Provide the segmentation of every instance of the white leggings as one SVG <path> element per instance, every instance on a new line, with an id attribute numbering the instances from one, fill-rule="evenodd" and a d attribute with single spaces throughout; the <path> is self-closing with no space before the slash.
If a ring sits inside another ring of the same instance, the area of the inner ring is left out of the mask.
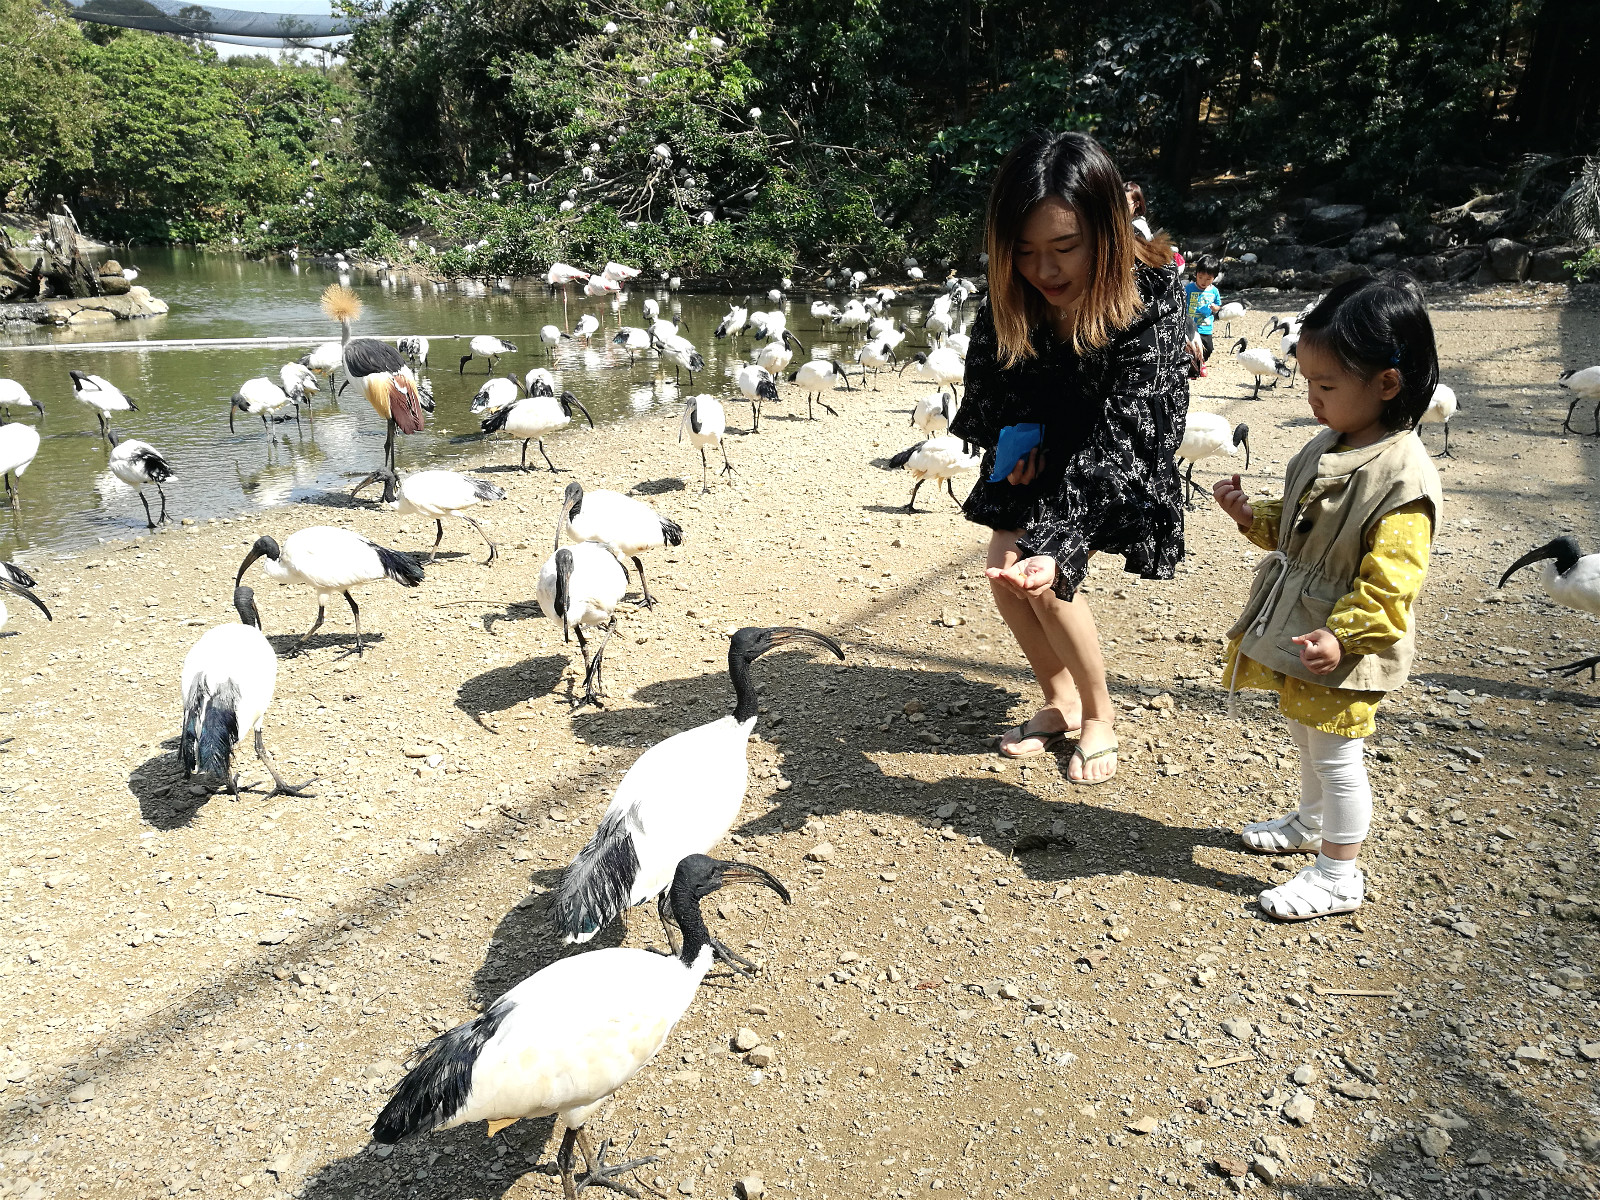
<path id="1" fill-rule="evenodd" d="M 1301 791 L 1298 812 L 1303 826 L 1321 832 L 1324 841 L 1339 844 L 1363 842 L 1368 834 L 1373 806 L 1372 792 L 1364 762 L 1364 740 L 1327 733 L 1289 719 L 1287 723 L 1300 757 Z"/>

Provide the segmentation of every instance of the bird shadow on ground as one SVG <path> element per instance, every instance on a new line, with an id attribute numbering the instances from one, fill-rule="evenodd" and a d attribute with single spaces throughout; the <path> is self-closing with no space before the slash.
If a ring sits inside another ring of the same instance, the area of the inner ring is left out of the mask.
<path id="1" fill-rule="evenodd" d="M 1578 691 L 1558 690 L 1556 679 L 1523 683 L 1442 672 L 1418 672 L 1415 677 L 1421 682 L 1464 692 L 1469 690 L 1507 700 L 1522 701 L 1542 700 L 1584 708 L 1600 707 L 1600 694 Z"/>
<path id="2" fill-rule="evenodd" d="M 662 478 L 658 479 L 641 481 L 633 486 L 630 490 L 630 494 L 651 495 L 659 495 L 671 492 L 680 492 L 686 490 L 686 483 L 680 478 Z"/>
<path id="3" fill-rule="evenodd" d="M 356 655 L 356 637 L 353 629 L 348 633 L 318 633 L 302 643 L 302 635 L 290 633 L 267 635 L 267 640 L 280 660 L 298 657 L 324 649 L 343 648 L 346 653 L 340 657 Z M 384 634 L 363 631 L 362 642 L 364 646 L 382 645 Z"/>
<path id="4" fill-rule="evenodd" d="M 491 611 L 483 614 L 481 620 L 485 632 L 493 634 L 496 622 L 505 621 L 542 620 L 545 614 L 537 600 L 523 602 L 507 602 L 503 607 L 503 611 Z"/>
<path id="5" fill-rule="evenodd" d="M 936 831 L 954 822 L 960 844 L 976 834 L 1003 852 L 1028 833 L 1049 839 L 1058 820 L 1066 825 L 1049 851 L 1018 856 L 1017 869 L 1032 880 L 1055 881 L 1127 871 L 1212 889 L 1229 896 L 1252 897 L 1277 881 L 1205 865 L 1196 852 L 1235 852 L 1233 838 L 1213 828 L 1173 824 L 1116 808 L 1117 785 L 1078 789 L 1077 802 L 1050 799 L 997 774 L 980 778 L 956 773 L 971 762 L 920 744 L 916 735 L 956 719 L 1003 718 L 1019 699 L 1015 691 L 950 670 L 902 669 L 878 664 L 838 668 L 831 661 L 793 653 L 766 656 L 753 667 L 763 704 L 773 711 L 757 725 L 762 738 L 777 747 L 792 787 L 769 798 L 774 807 L 756 815 L 748 804 L 733 832 L 755 837 L 798 827 L 810 813 L 826 818 L 841 812 L 898 814 Z M 717 719 L 731 710 L 733 699 L 725 673 L 666 681 L 639 688 L 633 699 L 656 709 L 584 710 L 573 715 L 574 726 L 589 744 L 618 745 L 642 732 L 651 740 L 671 729 Z M 934 764 L 950 759 L 946 777 L 929 780 L 891 774 L 876 757 L 926 749 Z M 889 699 L 896 707 L 911 699 L 921 700 L 930 719 L 918 725 L 898 717 L 887 731 L 877 729 Z M 710 701 L 686 713 L 694 698 Z"/>
<path id="6" fill-rule="evenodd" d="M 225 801 L 232 801 L 224 780 L 199 773 L 185 781 L 177 756 L 179 738 L 174 736 L 160 744 L 163 751 L 135 767 L 128 779 L 128 788 L 137 800 L 143 822 L 159 830 L 167 831 L 189 826 L 203 807 L 219 796 Z M 235 749 L 232 764 L 241 789 L 241 796 L 255 794 L 258 799 L 270 789 L 270 782 L 250 750 L 248 738 Z"/>
<path id="7" fill-rule="evenodd" d="M 557 655 L 532 658 L 495 668 L 464 680 L 458 689 L 455 704 L 458 709 L 474 717 L 481 713 L 495 713 L 507 710 L 534 697 L 542 697 L 554 691 L 570 663 L 568 657 Z"/>

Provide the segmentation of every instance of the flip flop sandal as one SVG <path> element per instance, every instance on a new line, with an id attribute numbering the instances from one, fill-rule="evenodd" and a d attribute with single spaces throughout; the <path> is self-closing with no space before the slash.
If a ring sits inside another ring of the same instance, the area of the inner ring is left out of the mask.
<path id="1" fill-rule="evenodd" d="M 1322 836 L 1308 827 L 1301 821 L 1299 813 L 1295 812 L 1278 818 L 1247 824 L 1241 832 L 1241 841 L 1246 848 L 1255 853 L 1268 855 L 1315 853 L 1321 850 Z"/>
<path id="2" fill-rule="evenodd" d="M 1081 732 L 1081 728 L 1055 731 L 1030 731 L 1027 727 L 1030 722 L 1026 721 L 1008 729 L 1000 738 L 995 751 L 1003 757 L 1014 759 L 1025 759 L 1052 752 L 1065 742 L 1077 738 Z M 1027 739 L 1039 739 L 1041 743 L 1038 749 L 1014 753 L 1005 749 L 1009 745 L 1014 746 Z M 1016 740 L 1007 744 L 1005 739 L 1012 734 L 1016 734 Z"/>
<path id="3" fill-rule="evenodd" d="M 1358 869 L 1352 880 L 1333 880 L 1310 865 L 1286 883 L 1259 893 L 1257 904 L 1272 919 L 1282 922 L 1298 922 L 1326 916 L 1352 912 L 1360 908 L 1364 898 L 1364 873 Z"/>
<path id="4" fill-rule="evenodd" d="M 1074 778 L 1070 776 L 1070 763 L 1075 758 L 1080 764 L 1080 769 L 1086 772 L 1089 763 L 1108 755 L 1115 755 L 1120 749 L 1119 743 L 1088 754 L 1083 753 L 1080 743 L 1075 743 L 1069 757 L 1067 781 L 1075 786 L 1097 786 L 1108 782 L 1116 777 L 1115 772 L 1100 779 Z"/>

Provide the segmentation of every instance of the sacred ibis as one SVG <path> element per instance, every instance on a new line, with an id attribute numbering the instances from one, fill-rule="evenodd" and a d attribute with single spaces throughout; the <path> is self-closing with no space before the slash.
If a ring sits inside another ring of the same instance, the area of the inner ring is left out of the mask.
<path id="1" fill-rule="evenodd" d="M 69 373 L 76 398 L 97 411 L 102 438 L 110 440 L 108 417 L 112 412 L 138 411 L 137 405 L 118 388 L 102 377 L 71 369 Z"/>
<path id="2" fill-rule="evenodd" d="M 341 366 L 343 349 L 341 343 L 332 341 L 322 343 L 310 350 L 298 360 L 300 364 L 318 375 L 330 376 L 335 369 Z"/>
<path id="3" fill-rule="evenodd" d="M 885 341 L 873 340 L 864 345 L 858 354 L 858 360 L 864 369 L 872 373 L 873 389 L 877 391 L 876 378 L 877 373 L 897 361 L 893 347 Z"/>
<path id="4" fill-rule="evenodd" d="M 40 444 L 40 435 L 34 427 L 18 423 L 0 424 L 0 477 L 4 478 L 10 503 L 13 509 L 19 507 L 19 485 L 14 485 L 11 476 L 15 475 L 20 479 L 36 457 Z"/>
<path id="5" fill-rule="evenodd" d="M 965 362 L 955 350 L 945 345 L 939 345 L 925 352 L 918 352 L 900 369 L 901 374 L 910 369 L 914 381 L 930 383 L 939 388 L 949 388 L 954 392 L 956 387 L 964 382 Z"/>
<path id="6" fill-rule="evenodd" d="M 1562 536 L 1532 550 L 1513 563 L 1503 574 L 1499 584 L 1502 588 L 1512 575 L 1535 562 L 1544 562 L 1541 572 L 1543 586 L 1550 599 L 1563 606 L 1600 618 L 1600 554 L 1583 555 L 1575 538 Z M 1570 675 L 1587 668 L 1594 680 L 1600 655 L 1552 669 Z"/>
<path id="7" fill-rule="evenodd" d="M 652 332 L 652 338 L 663 361 L 671 363 L 675 369 L 675 381 L 679 380 L 679 372 L 686 371 L 690 374 L 689 384 L 693 385 L 695 373 L 704 371 L 706 365 L 703 358 L 688 339 L 676 334 L 666 339 L 661 338 Z"/>
<path id="8" fill-rule="evenodd" d="M 761 340 L 774 341 L 782 339 L 787 327 L 787 316 L 780 310 L 751 313 L 749 320 L 753 336 Z"/>
<path id="9" fill-rule="evenodd" d="M 810 315 L 820 321 L 819 332 L 825 332 L 830 323 L 837 320 L 840 315 L 840 310 L 834 305 L 825 300 L 816 300 L 810 304 Z"/>
<path id="10" fill-rule="evenodd" d="M 759 364 L 748 364 L 741 367 L 736 376 L 736 384 L 742 396 L 751 402 L 753 413 L 752 433 L 758 433 L 762 403 L 767 402 L 776 403 L 779 399 L 773 375 Z"/>
<path id="11" fill-rule="evenodd" d="M 1449 448 L 1449 431 L 1450 423 L 1458 411 L 1458 402 L 1456 394 L 1449 386 L 1442 384 L 1437 385 L 1427 408 L 1419 421 L 1419 425 L 1438 424 L 1443 426 L 1444 432 L 1443 450 L 1436 457 L 1453 457 Z"/>
<path id="12" fill-rule="evenodd" d="M 1574 397 L 1567 411 L 1562 427 L 1565 432 L 1577 433 L 1570 425 L 1573 412 L 1579 403 L 1591 400 L 1595 401 L 1595 433 L 1600 435 L 1600 365 L 1564 371 L 1558 378 L 1558 386 L 1573 392 Z"/>
<path id="13" fill-rule="evenodd" d="M 731 305 L 729 311 L 719 324 L 714 332 L 714 336 L 719 339 L 742 332 L 747 326 L 749 315 L 747 308 L 739 306 Z"/>
<path id="14" fill-rule="evenodd" d="M 836 326 L 842 329 L 852 330 L 861 328 L 867 325 L 871 319 L 871 315 L 862 301 L 856 298 L 852 298 L 847 302 L 837 318 L 833 322 Z"/>
<path id="15" fill-rule="evenodd" d="M 257 377 L 244 382 L 231 398 L 229 409 L 230 433 L 235 430 L 235 413 L 239 412 L 260 417 L 264 430 L 271 434 L 270 419 L 276 419 L 279 414 L 293 403 L 286 390 L 269 378 Z"/>
<path id="16" fill-rule="evenodd" d="M 284 782 L 264 741 L 264 719 L 274 695 L 278 657 L 262 632 L 252 588 L 238 586 L 232 600 L 242 623 L 221 625 L 208 630 L 187 653 L 182 663 L 180 687 L 183 710 L 178 756 L 185 782 L 197 772 L 224 780 L 231 794 L 237 799 L 240 787 L 232 766 L 233 753 L 246 729 L 254 732 L 254 751 L 275 783 L 269 796 L 281 793 L 304 797 L 312 778 L 298 785 Z"/>
<path id="17" fill-rule="evenodd" d="M 558 396 L 529 396 L 490 415 L 480 426 L 484 434 L 503 432 L 512 437 L 522 439 L 521 469 L 527 471 L 527 450 L 530 441 L 537 441 L 540 452 L 552 473 L 557 470 L 549 459 L 543 444 L 542 437 L 570 424 L 574 407 L 582 412 L 592 429 L 594 424 L 587 410 L 569 390 Z"/>
<path id="18" fill-rule="evenodd" d="M 557 395 L 555 378 L 551 372 L 544 368 L 536 367 L 529 370 L 524 378 L 524 388 L 528 396 L 532 397 L 536 396 L 553 397 Z"/>
<path id="19" fill-rule="evenodd" d="M 599 330 L 600 324 L 598 318 L 592 314 L 586 313 L 580 317 L 572 336 L 587 341 Z"/>
<path id="20" fill-rule="evenodd" d="M 734 471 L 727 457 L 725 444 L 726 420 L 722 404 L 709 394 L 700 394 L 690 398 L 681 421 L 678 439 L 681 443 L 687 431 L 691 444 L 699 448 L 702 461 L 702 494 L 708 493 L 706 446 L 714 445 L 721 449 L 725 465 L 720 474 L 730 474 Z"/>
<path id="21" fill-rule="evenodd" d="M 648 331 L 640 327 L 630 326 L 622 326 L 612 338 L 612 343 L 627 351 L 631 366 L 635 361 L 635 355 L 648 350 L 651 346 L 651 339 Z"/>
<path id="22" fill-rule="evenodd" d="M 910 423 L 931 437 L 945 434 L 958 406 L 952 394 L 941 389 L 919 398 L 913 408 Z"/>
<path id="23" fill-rule="evenodd" d="M 402 481 L 399 490 L 398 511 L 402 514 L 417 514 L 436 521 L 437 535 L 427 562 L 433 563 L 444 534 L 444 517 L 458 517 L 473 527 L 482 537 L 490 551 L 484 565 L 492 565 L 498 554 L 497 546 L 466 511 L 478 505 L 505 499 L 507 494 L 503 489 L 491 483 L 448 470 L 430 470 L 412 474 Z"/>
<path id="24" fill-rule="evenodd" d="M 565 338 L 570 338 L 570 334 L 563 333 L 560 328 L 550 323 L 541 327 L 540 334 L 540 340 L 545 349 L 547 358 L 553 358 L 554 352 L 560 341 Z"/>
<path id="25" fill-rule="evenodd" d="M 793 334 L 784 329 L 778 339 L 763 347 L 755 357 L 755 363 L 770 374 L 775 380 L 787 370 L 793 359 L 794 348 L 798 348 L 802 353 L 807 353 L 804 347 Z"/>
<path id="26" fill-rule="evenodd" d="M 542 614 L 561 624 L 564 642 L 571 631 L 575 631 L 584 663 L 584 696 L 573 704 L 576 708 L 588 703 L 601 707 L 603 653 L 615 626 L 615 612 L 627 589 L 627 571 L 614 554 L 596 542 L 584 542 L 557 549 L 542 567 L 537 578 L 536 591 Z M 600 629 L 604 635 L 591 658 L 584 629 Z"/>
<path id="27" fill-rule="evenodd" d="M 300 362 L 289 362 L 279 367 L 279 385 L 285 393 L 298 409 L 301 404 L 305 404 L 309 410 L 311 396 L 319 391 L 315 372 Z"/>
<path id="28" fill-rule="evenodd" d="M 419 586 L 425 575 L 422 567 L 411 555 L 384 547 L 351 530 L 325 526 L 311 526 L 289 535 L 281 545 L 267 534 L 258 538 L 240 565 L 236 577 L 236 588 L 251 565 L 262 559 L 265 573 L 280 584 L 308 586 L 318 594 L 318 612 L 314 624 L 293 648 L 298 652 L 324 622 L 326 604 L 332 595 L 342 593 L 353 614 L 357 656 L 364 656 L 359 607 L 351 594 L 352 588 L 387 579 L 409 589 Z"/>
<path id="29" fill-rule="evenodd" d="M 659 1159 L 652 1157 L 610 1165 L 604 1161 L 609 1139 L 594 1147 L 585 1124 L 611 1095 L 639 1073 L 657 1054 L 688 1007 L 714 960 L 713 942 L 700 909 L 701 900 L 729 883 L 750 882 L 769 887 L 788 903 L 790 894 L 776 878 L 758 867 L 692 855 L 675 864 L 667 902 L 684 939 L 680 952 L 671 957 L 640 948 L 613 947 L 558 960 L 503 994 L 480 1015 L 433 1040 L 400 1084 L 374 1124 L 373 1138 L 384 1145 L 434 1130 L 485 1120 L 490 1136 L 514 1121 L 556 1115 L 566 1127 L 556 1160 L 566 1198 L 594 1185 L 637 1196 L 619 1177 Z M 574 1148 L 582 1149 L 588 1171 L 577 1175 Z"/>
<path id="30" fill-rule="evenodd" d="M 1269 388 L 1277 386 L 1278 377 L 1287 378 L 1293 374 L 1292 370 L 1278 359 L 1268 347 L 1251 348 L 1246 339 L 1241 337 L 1231 347 L 1237 362 L 1255 376 L 1255 386 L 1250 399 L 1258 399 L 1264 377 L 1275 376 Z"/>
<path id="31" fill-rule="evenodd" d="M 469 411 L 474 415 L 490 412 L 497 412 L 515 402 L 523 395 L 523 389 L 515 375 L 508 374 L 507 376 L 490 378 L 482 385 L 470 402 Z"/>
<path id="32" fill-rule="evenodd" d="M 1248 310 L 1248 304 L 1242 300 L 1234 300 L 1222 305 L 1214 316 L 1214 321 L 1221 321 L 1227 323 L 1223 336 L 1231 336 L 1231 320 L 1242 318 Z"/>
<path id="33" fill-rule="evenodd" d="M 936 490 L 942 481 L 953 500 L 959 505 L 960 501 L 955 495 L 951 481 L 955 475 L 976 469 L 981 461 L 981 455 L 969 453 L 965 443 L 953 436 L 946 435 L 928 439 L 897 454 L 887 462 L 887 469 L 905 469 L 913 476 L 915 483 L 906 507 L 908 513 L 916 512 L 914 505 L 916 496 L 923 482 L 932 478 Z"/>
<path id="34" fill-rule="evenodd" d="M 11 410 L 13 406 L 24 408 L 31 407 L 43 415 L 42 403 L 34 399 L 18 381 L 6 378 L 0 378 L 0 413 L 3 413 L 5 422 L 11 421 Z"/>
<path id="35" fill-rule="evenodd" d="M 660 318 L 660 306 L 658 301 L 652 298 L 646 298 L 641 303 L 642 318 L 649 322 L 653 322 Z"/>
<path id="36" fill-rule="evenodd" d="M 34 579 L 20 566 L 7 562 L 0 562 L 0 593 L 8 592 L 27 600 L 41 611 L 48 620 L 53 622 L 53 617 L 48 608 L 33 590 L 36 586 Z M 0 629 L 4 628 L 8 620 L 8 614 L 2 598 L 0 600 Z"/>
<path id="37" fill-rule="evenodd" d="M 550 911 L 554 928 L 565 943 L 586 943 L 626 909 L 664 896 L 679 861 L 686 855 L 707 853 L 723 839 L 737 819 L 748 787 L 748 745 L 759 715 L 758 696 L 750 675 L 753 662 L 768 651 L 801 643 L 819 644 L 842 660 L 845 652 L 835 640 L 815 631 L 796 627 L 744 627 L 731 634 L 726 662 L 736 701 L 730 715 L 671 736 L 646 750 L 625 773 L 594 835 L 568 868 Z M 714 940 L 713 949 L 729 965 L 750 963 Z"/>
<path id="38" fill-rule="evenodd" d="M 396 344 L 399 351 L 409 364 L 416 368 L 423 369 L 427 368 L 430 345 L 429 339 L 419 335 L 398 337 Z"/>
<path id="39" fill-rule="evenodd" d="M 1187 417 L 1184 434 L 1176 458 L 1189 463 L 1185 474 L 1186 492 L 1186 507 L 1192 510 L 1194 506 L 1189 490 L 1205 495 L 1209 494 L 1192 483 L 1192 474 L 1196 464 L 1209 458 L 1221 455 L 1233 456 L 1242 445 L 1245 459 L 1244 468 L 1248 472 L 1250 463 L 1249 428 L 1244 422 L 1232 427 L 1226 419 L 1218 414 L 1206 412 L 1190 412 Z"/>
<path id="40" fill-rule="evenodd" d="M 640 576 L 643 607 L 653 607 L 656 601 L 649 593 L 640 554 L 649 550 L 682 544 L 683 530 L 677 522 L 661 516 L 646 503 L 611 490 L 586 491 L 576 479 L 567 485 L 558 515 L 555 548 L 559 548 L 562 533 L 575 542 L 593 542 L 604 546 L 620 559 L 630 557 Z"/>
<path id="41" fill-rule="evenodd" d="M 469 342 L 470 353 L 460 358 L 458 370 L 458 375 L 464 373 L 464 366 L 476 356 L 487 358 L 487 373 L 493 375 L 497 358 L 517 351 L 516 345 L 490 335 L 479 335 L 472 338 Z"/>
<path id="42" fill-rule="evenodd" d="M 114 433 L 109 433 L 112 448 L 107 465 L 114 476 L 135 489 L 145 508 L 149 528 L 155 528 L 159 521 L 151 518 L 148 502 L 142 490 L 145 485 L 155 485 L 161 500 L 160 523 L 168 521 L 166 500 L 162 484 L 176 476 L 169 462 L 150 444 L 137 440 L 120 441 Z"/>
<path id="43" fill-rule="evenodd" d="M 808 407 L 808 419 L 814 420 L 813 400 L 821 404 L 824 409 L 837 417 L 839 413 L 822 398 L 823 394 L 834 390 L 838 382 L 843 382 L 846 390 L 850 390 L 844 366 L 835 360 L 814 359 L 804 363 L 788 380 L 797 384 L 806 392 Z"/>

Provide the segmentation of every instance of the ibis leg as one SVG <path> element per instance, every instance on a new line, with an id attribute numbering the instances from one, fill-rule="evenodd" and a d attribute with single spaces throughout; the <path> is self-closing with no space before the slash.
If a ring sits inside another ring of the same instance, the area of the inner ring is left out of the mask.
<path id="1" fill-rule="evenodd" d="M 313 625 L 295 646 L 293 652 L 298 652 L 323 624 L 325 616 L 325 606 L 319 602 L 318 613 Z"/>
<path id="2" fill-rule="evenodd" d="M 479 524 L 470 517 L 463 517 L 482 537 L 489 549 L 489 556 L 485 561 L 485 565 L 492 565 L 498 554 L 497 546 L 487 535 Z"/>
<path id="3" fill-rule="evenodd" d="M 1581 402 L 1582 397 L 1575 397 L 1571 404 L 1564 419 L 1562 428 L 1564 432 L 1574 433 L 1578 432 L 1572 428 L 1570 423 L 1572 415 L 1576 408 L 1577 404 Z M 1600 428 L 1600 415 L 1597 415 L 1597 428 Z"/>
<path id="4" fill-rule="evenodd" d="M 813 405 L 813 395 L 810 393 L 807 394 L 808 414 L 808 420 L 815 420 Z"/>
<path id="5" fill-rule="evenodd" d="M 734 472 L 726 453 L 725 441 L 719 440 L 718 444 L 723 456 L 725 465 L 723 471 L 719 473 L 726 475 Z"/>
<path id="6" fill-rule="evenodd" d="M 351 496 L 356 495 L 372 483 L 381 481 L 383 484 L 382 503 L 391 503 L 396 499 L 398 478 L 394 468 L 395 456 L 396 424 L 391 417 L 387 423 L 387 429 L 383 465 L 365 478 L 352 489 Z"/>
<path id="7" fill-rule="evenodd" d="M 278 773 L 270 752 L 265 745 L 263 731 L 258 727 L 254 734 L 254 748 L 258 758 L 266 768 L 274 781 L 274 787 L 269 796 L 281 793 L 296 796 L 305 796 L 312 795 L 304 790 L 316 778 L 314 777 L 296 785 L 286 783 Z"/>
<path id="8" fill-rule="evenodd" d="M 594 679 L 598 657 L 598 653 L 591 659 L 582 625 L 574 627 L 580 649 L 580 655 L 584 664 L 584 695 L 573 703 L 574 710 L 592 702 L 597 707 L 602 707 L 594 690 Z"/>
<path id="9" fill-rule="evenodd" d="M 1192 481 L 1194 466 L 1192 461 L 1188 466 L 1185 475 L 1185 506 L 1187 510 L 1193 511 L 1195 507 L 1192 494 L 1195 487 Z"/>
<path id="10" fill-rule="evenodd" d="M 435 561 L 437 550 L 442 541 L 444 531 L 442 519 L 436 519 L 437 533 L 428 561 L 431 564 Z"/>
<path id="11" fill-rule="evenodd" d="M 702 459 L 702 494 L 707 494 L 709 490 L 707 479 L 707 473 L 708 469 L 704 446 L 700 446 L 700 451 Z"/>
<path id="12" fill-rule="evenodd" d="M 1600 436 L 1600 403 L 1597 403 L 1594 416 L 1595 418 L 1595 434 Z"/>
<path id="13" fill-rule="evenodd" d="M 830 405 L 819 395 L 817 401 L 824 409 L 832 415 L 838 416 L 839 412 Z"/>
<path id="14" fill-rule="evenodd" d="M 12 483 L 9 471 L 5 476 L 7 495 L 11 506 L 15 511 L 19 506 L 18 492 Z"/>
<path id="15" fill-rule="evenodd" d="M 639 573 L 641 584 L 642 599 L 639 607 L 649 608 L 654 606 L 656 602 L 649 594 L 643 565 L 639 556 L 633 555 L 632 560 Z"/>
<path id="16" fill-rule="evenodd" d="M 915 500 L 918 492 L 923 481 L 919 479 L 915 481 L 913 491 L 906 507 L 907 513 L 913 513 L 917 511 L 915 508 Z"/>
<path id="17" fill-rule="evenodd" d="M 952 479 L 946 478 L 945 483 L 947 492 L 952 500 L 961 508 L 961 502 L 954 492 Z"/>
<path id="18" fill-rule="evenodd" d="M 1600 656 L 1594 656 L 1556 667 L 1551 669 L 1559 672 L 1566 677 L 1570 677 L 1586 669 L 1590 672 L 1591 681 L 1595 681 L 1597 667 L 1600 667 Z"/>
<path id="19" fill-rule="evenodd" d="M 146 498 L 141 489 L 139 495 L 147 516 L 147 526 L 152 529 L 156 528 L 156 523 L 151 514 L 150 507 Z"/>
<path id="20" fill-rule="evenodd" d="M 1452 458 L 1453 456 L 1449 447 L 1449 423 L 1447 422 L 1443 425 L 1444 435 L 1444 442 L 1442 451 L 1438 457 L 1443 458 Z"/>
<path id="21" fill-rule="evenodd" d="M 167 502 L 161 485 L 158 481 L 156 485 L 161 501 L 161 509 L 158 523 L 166 523 L 169 519 L 167 513 Z"/>
<path id="22" fill-rule="evenodd" d="M 1257 375 L 1255 378 L 1255 387 L 1253 391 L 1251 399 L 1254 400 L 1259 400 L 1259 392 L 1261 388 L 1261 376 Z"/>
<path id="23" fill-rule="evenodd" d="M 589 684 L 589 690 L 591 694 L 587 697 L 598 707 L 604 707 L 600 703 L 600 696 L 604 693 L 603 670 L 603 655 L 616 626 L 614 616 L 604 629 L 602 638 L 592 658 L 590 666 L 591 678 Z"/>
<path id="24" fill-rule="evenodd" d="M 616 1178 L 634 1171 L 641 1167 L 659 1162 L 659 1158 L 651 1156 L 607 1166 L 605 1156 L 611 1144 L 609 1139 L 603 1139 L 597 1148 L 586 1133 L 586 1129 L 568 1130 L 567 1138 L 571 1138 L 582 1152 L 588 1169 L 583 1176 L 571 1180 L 571 1196 L 576 1197 L 578 1192 L 589 1186 L 599 1186 L 639 1200 L 641 1194 Z M 567 1156 L 567 1169 L 563 1174 L 563 1186 L 567 1186 L 573 1164 L 571 1150 L 565 1137 L 562 1148 Z"/>
<path id="25" fill-rule="evenodd" d="M 759 433 L 759 428 L 761 412 L 761 406 L 759 402 L 752 402 L 753 416 L 753 422 L 752 433 Z"/>
<path id="26" fill-rule="evenodd" d="M 352 612 L 354 621 L 356 642 L 356 653 L 360 656 L 364 656 L 364 647 L 361 632 L 359 607 L 350 592 L 343 592 L 344 596 Z"/>
<path id="27" fill-rule="evenodd" d="M 525 472 L 528 470 L 527 463 L 527 451 L 529 444 L 532 439 L 525 439 L 522 445 L 521 466 L 521 470 Z M 542 451 L 542 441 L 541 443 L 541 453 Z"/>
<path id="28" fill-rule="evenodd" d="M 545 460 L 549 469 L 553 473 L 557 473 L 557 469 L 549 458 L 542 443 L 542 439 L 538 439 L 538 445 L 541 455 Z"/>
<path id="29" fill-rule="evenodd" d="M 103 440 L 108 440 L 108 426 L 106 417 L 104 413 L 97 410 L 97 414 L 101 435 Z"/>

